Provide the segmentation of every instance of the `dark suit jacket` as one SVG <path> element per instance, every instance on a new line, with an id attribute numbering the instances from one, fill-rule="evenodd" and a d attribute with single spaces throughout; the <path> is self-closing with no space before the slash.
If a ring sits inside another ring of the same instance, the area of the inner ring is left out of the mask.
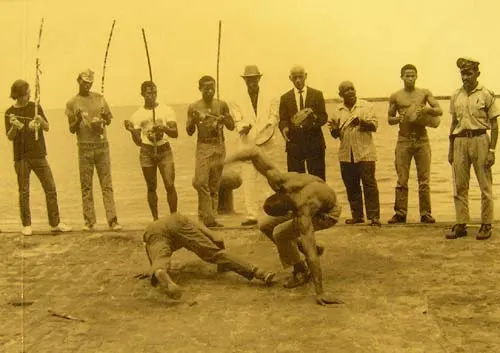
<path id="1" fill-rule="evenodd" d="M 320 91 L 307 86 L 307 95 L 304 104 L 305 108 L 311 108 L 317 117 L 311 127 L 307 128 L 296 128 L 292 126 L 291 119 L 297 112 L 297 105 L 293 89 L 287 92 L 281 96 L 279 110 L 279 127 L 281 131 L 287 126 L 289 129 L 288 136 L 290 141 L 286 143 L 286 152 L 294 156 L 301 158 L 305 158 L 310 157 L 322 152 L 325 148 L 325 141 L 321 127 L 327 122 L 327 115 L 323 93 Z"/>

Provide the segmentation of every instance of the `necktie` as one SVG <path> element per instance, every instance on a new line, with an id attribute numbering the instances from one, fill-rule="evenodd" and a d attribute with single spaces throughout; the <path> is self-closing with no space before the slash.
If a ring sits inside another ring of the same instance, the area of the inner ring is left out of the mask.
<path id="1" fill-rule="evenodd" d="M 300 110 L 304 109 L 303 91 L 304 90 L 299 90 L 299 94 L 300 98 L 299 104 Z"/>

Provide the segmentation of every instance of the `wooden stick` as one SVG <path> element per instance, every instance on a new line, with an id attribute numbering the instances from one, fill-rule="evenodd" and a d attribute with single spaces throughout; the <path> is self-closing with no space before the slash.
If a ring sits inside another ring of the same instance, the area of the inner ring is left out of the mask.
<path id="1" fill-rule="evenodd" d="M 36 67 L 35 86 L 35 102 L 34 119 L 38 114 L 38 107 L 40 103 L 40 72 L 41 74 L 40 67 L 40 48 L 42 35 L 44 20 L 42 17 L 40 26 L 37 47 Z M 38 122 L 35 126 L 35 140 L 38 140 L 39 136 L 39 126 Z"/>
<path id="2" fill-rule="evenodd" d="M 219 84 L 219 73 L 220 55 L 221 37 L 221 33 L 222 23 L 220 19 L 219 21 L 218 40 L 217 58 L 216 77 L 216 87 L 217 99 L 218 101 L 220 97 L 219 92 L 220 87 Z"/>
<path id="3" fill-rule="evenodd" d="M 147 59 L 149 74 L 150 81 L 153 82 L 152 67 L 151 63 L 150 58 L 147 41 L 144 28 L 142 28 L 143 41 L 144 41 L 145 48 Z M 153 139 L 154 155 L 158 154 L 157 153 L 157 151 L 156 136 L 154 130 L 153 133 Z M 156 120 L 155 113 L 155 109 L 154 105 L 152 110 L 153 118 L 153 125 L 154 127 Z"/>
<path id="4" fill-rule="evenodd" d="M 101 83 L 101 92 L 102 100 L 104 100 L 104 94 L 105 74 L 108 54 L 113 33 L 116 21 L 114 19 L 113 21 L 108 39 L 104 59 L 102 74 Z M 102 115 L 104 112 L 104 102 L 102 102 L 101 111 Z M 103 140 L 104 136 L 102 133 L 100 136 L 101 140 L 102 138 Z"/>

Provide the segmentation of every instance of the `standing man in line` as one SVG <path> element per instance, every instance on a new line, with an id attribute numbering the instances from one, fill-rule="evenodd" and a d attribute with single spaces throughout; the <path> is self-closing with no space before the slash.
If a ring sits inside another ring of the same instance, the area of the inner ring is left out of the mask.
<path id="1" fill-rule="evenodd" d="M 294 66 L 290 71 L 289 79 L 293 82 L 294 88 L 281 96 L 279 108 L 279 127 L 284 139 L 286 143 L 287 161 L 288 172 L 292 172 L 306 173 L 306 167 L 308 173 L 319 177 L 326 181 L 325 166 L 325 141 L 321 128 L 327 121 L 327 115 L 323 93 L 305 85 L 307 74 L 302 66 Z"/>
<path id="2" fill-rule="evenodd" d="M 223 163 L 226 154 L 224 134 L 223 131 L 224 126 L 230 131 L 234 130 L 234 122 L 226 102 L 214 98 L 215 90 L 215 79 L 210 76 L 202 76 L 199 81 L 199 89 L 203 98 L 189 105 L 187 115 L 186 132 L 191 137 L 197 129 L 198 130 L 196 150 L 194 178 L 193 179 L 193 187 L 198 191 L 198 216 L 207 227 L 220 227 L 224 225 L 217 222 L 215 216 L 217 211 L 219 186 L 223 168 Z"/>
<path id="3" fill-rule="evenodd" d="M 245 67 L 242 77 L 246 85 L 246 91 L 241 99 L 235 104 L 230 104 L 231 111 L 234 118 L 236 131 L 240 134 L 239 149 L 247 147 L 251 145 L 257 144 L 263 153 L 271 153 L 275 143 L 274 131 L 278 123 L 278 100 L 268 97 L 259 85 L 262 75 L 256 65 L 249 65 Z M 242 166 L 242 175 L 246 218 L 241 224 L 245 226 L 257 224 L 257 211 L 258 207 L 257 202 L 256 184 L 259 173 L 256 171 L 251 162 L 245 162 Z"/>
<path id="4" fill-rule="evenodd" d="M 496 102 L 494 93 L 486 88 L 477 81 L 480 74 L 478 61 L 470 58 L 459 58 L 456 63 L 459 68 L 464 87 L 459 88 L 452 96 L 450 100 L 450 112 L 452 119 L 450 130 L 450 143 L 448 160 L 452 167 L 454 178 L 454 198 L 456 214 L 456 223 L 446 238 L 453 239 L 466 236 L 467 232 L 466 224 L 469 220 L 468 194 L 470 175 L 470 166 L 473 165 L 481 192 L 481 227 L 476 237 L 479 241 L 491 238 L 494 206 L 492 187 L 492 175 L 491 168 L 495 161 L 495 152 L 498 136 L 498 127 L 497 118 L 500 114 L 500 109 Z M 489 129 L 491 137 L 486 133 Z"/>
<path id="5" fill-rule="evenodd" d="M 395 163 L 398 179 L 395 191 L 395 202 L 394 207 L 395 213 L 388 223 L 392 224 L 399 223 L 405 223 L 407 218 L 408 196 L 408 181 L 412 157 L 415 161 L 419 188 L 419 199 L 420 219 L 421 223 L 436 223 L 431 214 L 430 181 L 431 149 L 427 133 L 426 126 L 435 127 L 439 125 L 439 117 L 443 114 L 438 102 L 429 90 L 415 87 L 415 82 L 417 78 L 417 68 L 410 63 L 401 68 L 401 78 L 404 84 L 404 88 L 392 94 L 389 101 L 388 120 L 389 125 L 399 125 L 399 131 L 395 154 Z"/>
<path id="6" fill-rule="evenodd" d="M 96 219 L 93 196 L 93 176 L 94 168 L 96 169 L 101 187 L 108 226 L 112 230 L 121 230 L 122 228 L 117 219 L 113 192 L 110 161 L 109 148 L 107 137 L 106 126 L 110 124 L 112 119 L 112 114 L 104 97 L 98 93 L 90 91 L 94 80 L 94 72 L 90 70 L 85 70 L 78 75 L 77 80 L 79 87 L 79 93 L 67 102 L 65 112 L 68 118 L 70 132 L 77 135 L 79 159 L 79 165 L 83 210 L 84 223 L 83 230 L 88 231 L 94 230 Z"/>
<path id="7" fill-rule="evenodd" d="M 14 164 L 18 183 L 20 212 L 22 224 L 22 234 L 26 236 L 32 235 L 30 203 L 30 175 L 32 170 L 38 178 L 45 193 L 48 217 L 52 232 L 70 232 L 71 228 L 60 221 L 56 187 L 50 167 L 46 158 L 47 154 L 44 135 L 49 129 L 49 123 L 40 104 L 38 108 L 38 113 L 35 117 L 35 102 L 30 102 L 30 90 L 28 82 L 21 80 L 17 80 L 12 84 L 10 97 L 16 102 L 5 111 L 5 125 L 8 139 L 13 142 Z"/>
<path id="8" fill-rule="evenodd" d="M 357 99 L 356 91 L 352 82 L 344 81 L 339 86 L 339 95 L 343 100 L 343 104 L 339 105 L 334 116 L 329 122 L 332 137 L 340 138 L 339 157 L 342 178 L 345 185 L 351 210 L 352 218 L 345 221 L 346 224 L 364 223 L 363 206 L 363 196 L 360 183 L 362 182 L 367 218 L 371 221 L 370 226 L 380 226 L 380 216 L 379 195 L 375 173 L 376 152 L 372 134 L 377 130 L 378 122 L 373 110 L 373 105 L 365 100 Z"/>
<path id="9" fill-rule="evenodd" d="M 158 197 L 156 192 L 157 186 L 157 170 L 158 168 L 166 190 L 170 213 L 175 213 L 177 210 L 177 194 L 174 183 L 175 175 L 174 159 L 169 139 L 178 137 L 178 133 L 175 112 L 171 107 L 157 102 L 157 88 L 155 83 L 151 81 L 144 81 L 141 86 L 141 94 L 144 99 L 144 106 L 139 108 L 133 115 L 130 120 L 125 120 L 125 127 L 131 134 L 132 139 L 140 148 L 140 163 L 147 186 L 147 199 L 154 220 L 158 220 Z M 153 109 L 155 113 L 155 121 L 153 121 Z"/>

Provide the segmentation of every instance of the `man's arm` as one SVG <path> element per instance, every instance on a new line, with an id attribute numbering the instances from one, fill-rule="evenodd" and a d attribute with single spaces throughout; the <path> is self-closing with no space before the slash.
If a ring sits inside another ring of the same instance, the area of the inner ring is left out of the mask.
<path id="1" fill-rule="evenodd" d="M 424 108 L 426 113 L 433 116 L 441 116 L 443 112 L 437 100 L 429 90 L 427 90 L 427 94 L 426 98 L 427 102 L 430 106 L 431 107 L 426 107 Z"/>
<path id="2" fill-rule="evenodd" d="M 247 135 L 251 128 L 252 127 L 250 123 L 244 119 L 242 111 L 240 107 L 233 101 L 229 101 L 227 102 L 229 110 L 234 122 L 236 131 L 241 135 Z"/>
<path id="3" fill-rule="evenodd" d="M 453 153 L 453 149 L 455 137 L 453 136 L 453 132 L 455 129 L 458 123 L 455 113 L 452 113 L 451 118 L 451 122 L 449 136 L 449 146 L 448 161 L 451 165 L 453 163 L 453 159 L 454 157 Z"/>
<path id="4" fill-rule="evenodd" d="M 178 130 L 176 121 L 167 121 L 165 126 L 162 126 L 162 131 L 167 134 L 167 136 L 171 137 L 172 138 L 177 138 L 178 136 Z"/>
<path id="5" fill-rule="evenodd" d="M 390 96 L 389 102 L 388 117 L 388 121 L 389 125 L 395 125 L 400 123 L 401 121 L 401 117 L 396 117 L 397 111 L 397 100 L 395 96 L 395 94 L 394 94 Z"/>
<path id="6" fill-rule="evenodd" d="M 192 106 L 188 107 L 187 118 L 186 127 L 186 131 L 189 136 L 192 136 L 196 130 L 196 122 L 198 121 L 199 117 L 199 112 L 197 112 Z"/>
<path id="7" fill-rule="evenodd" d="M 373 105 L 369 103 L 368 104 L 364 110 L 364 111 L 359 112 L 361 113 L 359 117 L 360 127 L 360 131 L 369 132 L 376 132 L 378 127 L 378 123 L 377 118 L 374 112 Z"/>
<path id="8" fill-rule="evenodd" d="M 103 106 L 101 114 L 101 119 L 104 120 L 104 121 L 106 125 L 110 125 L 112 118 L 112 114 L 107 102 L 103 96 L 101 96 L 102 98 L 102 102 Z"/>
<path id="9" fill-rule="evenodd" d="M 38 117 L 34 117 L 34 121 L 36 121 L 44 131 L 49 131 L 49 123 L 47 119 L 41 106 L 39 104 L 38 107 Z"/>
<path id="10" fill-rule="evenodd" d="M 200 222 L 198 222 L 198 226 L 201 232 L 220 249 L 225 249 L 225 246 L 223 238 L 214 232 L 212 231 L 203 224 Z"/>
<path id="11" fill-rule="evenodd" d="M 80 124 L 83 118 L 80 110 L 75 112 L 74 107 L 68 102 L 66 106 L 66 110 L 65 113 L 68 118 L 69 128 L 70 133 L 74 134 L 75 133 L 79 130 L 80 126 Z"/>
<path id="12" fill-rule="evenodd" d="M 326 124 L 328 117 L 326 110 L 325 102 L 323 94 L 321 91 L 315 91 L 318 93 L 315 105 L 313 108 L 313 111 L 315 115 L 315 119 L 313 121 L 311 125 L 311 127 L 320 127 Z"/>
<path id="13" fill-rule="evenodd" d="M 222 121 L 225 126 L 228 130 L 233 131 L 235 127 L 235 124 L 233 118 L 231 114 L 228 106 L 227 103 L 223 102 L 222 117 Z"/>
<path id="14" fill-rule="evenodd" d="M 135 144 L 140 147 L 142 144 L 141 131 L 139 128 L 135 128 L 133 123 L 129 120 L 125 120 L 124 122 L 124 126 L 126 130 L 130 132 L 131 134 L 132 139 Z"/>

